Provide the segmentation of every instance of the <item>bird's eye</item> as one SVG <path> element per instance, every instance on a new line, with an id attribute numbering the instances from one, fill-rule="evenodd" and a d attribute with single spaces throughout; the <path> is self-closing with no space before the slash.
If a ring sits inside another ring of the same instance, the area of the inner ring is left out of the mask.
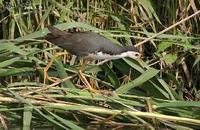
<path id="1" fill-rule="evenodd" d="M 135 56 L 135 57 L 140 58 L 141 58 L 142 55 L 140 53 L 136 53 Z"/>
<path id="2" fill-rule="evenodd" d="M 140 55 L 136 53 L 135 56 L 139 57 Z"/>

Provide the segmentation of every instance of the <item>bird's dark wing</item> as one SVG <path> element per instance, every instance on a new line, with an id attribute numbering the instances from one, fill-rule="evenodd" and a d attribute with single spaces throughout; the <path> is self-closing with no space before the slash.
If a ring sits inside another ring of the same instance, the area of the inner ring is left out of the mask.
<path id="1" fill-rule="evenodd" d="M 89 53 L 95 53 L 101 51 L 105 53 L 116 54 L 119 52 L 121 47 L 120 46 L 113 43 L 108 39 L 100 35 L 93 32 L 77 32 L 75 33 L 71 33 L 73 34 L 69 37 L 68 37 L 66 42 L 74 43 L 73 44 L 71 47 L 68 43 L 68 49 L 71 49 L 67 51 L 73 51 L 72 53 L 80 52 L 78 53 L 82 55 L 87 55 Z"/>
<path id="2" fill-rule="evenodd" d="M 81 56 L 87 56 L 89 52 L 90 53 L 96 53 L 100 51 L 105 52 L 103 53 L 117 54 L 121 51 L 121 47 L 115 44 L 108 39 L 96 33 L 92 32 L 72 32 L 70 33 L 66 31 L 62 31 L 54 27 L 51 27 L 47 29 L 49 29 L 50 33 L 45 36 L 45 39 L 58 46 L 64 49 L 65 49 L 74 55 Z"/>

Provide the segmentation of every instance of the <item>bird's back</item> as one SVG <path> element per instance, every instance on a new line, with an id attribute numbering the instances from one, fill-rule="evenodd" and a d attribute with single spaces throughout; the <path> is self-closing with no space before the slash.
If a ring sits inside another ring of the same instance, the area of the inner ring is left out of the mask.
<path id="1" fill-rule="evenodd" d="M 119 53 L 121 47 L 118 45 L 114 44 L 108 39 L 96 33 L 92 32 L 72 32 L 62 31 L 54 27 L 49 28 L 50 33 L 46 35 L 45 39 L 51 42 L 56 45 L 60 46 L 61 48 L 65 49 L 71 53 L 78 56 L 85 56 L 89 54 L 87 53 L 95 53 L 101 51 L 102 51 L 106 53 L 115 54 Z"/>

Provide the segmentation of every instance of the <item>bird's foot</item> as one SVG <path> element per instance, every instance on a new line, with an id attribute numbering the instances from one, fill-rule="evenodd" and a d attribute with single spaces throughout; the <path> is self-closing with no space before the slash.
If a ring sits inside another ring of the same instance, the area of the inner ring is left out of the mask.
<path id="1" fill-rule="evenodd" d="M 44 86 L 46 83 L 46 81 L 50 81 L 54 83 L 59 82 L 60 82 L 60 79 L 56 77 L 50 77 L 48 74 L 48 69 L 50 68 L 45 67 L 43 70 L 44 75 L 43 82 Z"/>
<path id="2" fill-rule="evenodd" d="M 91 92 L 94 92 L 94 90 L 86 78 L 81 70 L 78 70 L 78 74 L 81 80 L 84 84 L 86 86 L 88 87 L 86 89 Z"/>
<path id="3" fill-rule="evenodd" d="M 87 87 L 83 89 L 90 91 L 88 92 L 96 93 L 104 95 L 111 96 L 113 95 L 113 92 L 109 90 L 100 90 L 93 87 L 91 85 L 86 78 L 81 70 L 80 71 L 79 69 L 78 74 L 81 80 L 84 84 L 84 85 Z"/>
<path id="4" fill-rule="evenodd" d="M 51 60 L 46 66 L 46 67 L 43 68 L 44 77 L 43 82 L 43 84 L 46 84 L 46 81 L 50 80 L 52 82 L 56 82 L 60 81 L 60 79 L 55 77 L 49 77 L 48 75 L 48 71 L 50 67 L 51 67 L 53 63 L 56 58 L 62 55 L 65 55 L 69 53 L 66 52 L 61 52 L 54 54 Z"/>

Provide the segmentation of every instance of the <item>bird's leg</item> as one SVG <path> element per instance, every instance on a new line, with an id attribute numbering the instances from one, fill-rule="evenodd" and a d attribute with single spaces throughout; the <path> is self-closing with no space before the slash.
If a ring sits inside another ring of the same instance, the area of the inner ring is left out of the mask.
<path id="1" fill-rule="evenodd" d="M 82 71 L 85 69 L 85 65 L 86 65 L 88 61 L 86 59 L 85 61 L 81 61 L 81 65 L 78 71 L 78 74 L 81 80 L 84 84 L 84 85 L 88 87 L 85 89 L 87 89 L 91 92 L 95 92 L 95 88 L 94 90 L 84 75 Z"/>
<path id="2" fill-rule="evenodd" d="M 87 89 L 91 92 L 95 92 L 95 91 L 90 84 L 84 75 L 82 71 L 83 70 L 78 70 L 78 74 L 80 78 L 84 84 L 87 88 L 85 89 Z"/>
<path id="3" fill-rule="evenodd" d="M 43 72 L 44 70 L 44 76 L 43 83 L 45 84 L 47 79 L 53 82 L 56 82 L 58 79 L 54 77 L 49 77 L 48 75 L 48 71 L 51 66 L 52 65 L 54 60 L 58 57 L 62 55 L 65 55 L 69 53 L 66 52 L 61 52 L 54 54 L 52 59 L 51 60 L 47 65 L 48 66 L 44 67 Z"/>
<path id="4" fill-rule="evenodd" d="M 85 90 L 86 89 L 91 92 L 95 93 L 99 93 L 105 95 L 113 95 L 112 91 L 106 90 L 99 90 L 98 88 L 94 88 L 98 86 L 95 86 L 95 87 L 91 85 L 84 75 L 82 71 L 85 69 L 85 65 L 87 61 L 85 62 L 83 62 L 83 63 L 78 71 L 78 74 L 81 80 L 84 84 L 86 86 Z"/>

